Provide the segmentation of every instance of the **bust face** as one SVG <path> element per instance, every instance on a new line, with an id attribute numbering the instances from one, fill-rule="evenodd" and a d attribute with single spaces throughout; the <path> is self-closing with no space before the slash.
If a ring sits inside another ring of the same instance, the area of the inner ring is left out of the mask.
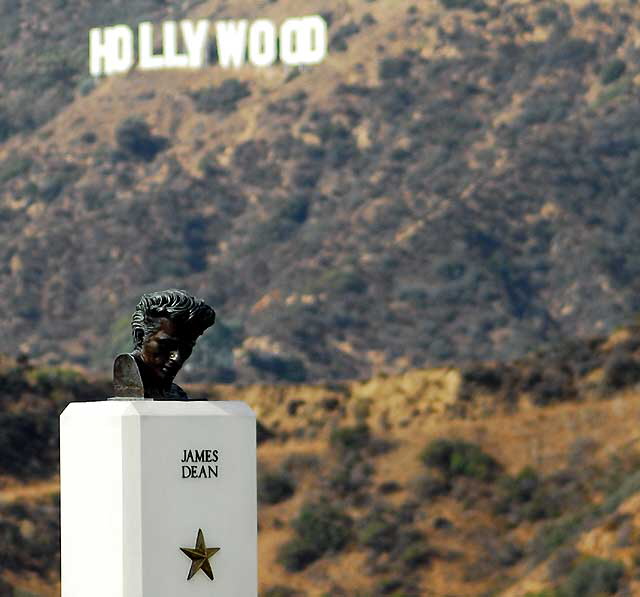
<path id="1" fill-rule="evenodd" d="M 169 385 L 191 353 L 195 344 L 195 339 L 184 327 L 165 317 L 161 317 L 156 320 L 158 328 L 154 333 L 146 338 L 140 351 L 140 357 L 146 366 L 149 373 L 162 385 Z"/>

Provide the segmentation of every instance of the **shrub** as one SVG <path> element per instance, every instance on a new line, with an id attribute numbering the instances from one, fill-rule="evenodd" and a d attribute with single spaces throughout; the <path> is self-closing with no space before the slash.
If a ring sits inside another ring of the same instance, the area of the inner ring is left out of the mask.
<path id="1" fill-rule="evenodd" d="M 294 538 L 281 546 L 278 551 L 278 560 L 288 572 L 297 572 L 302 570 L 319 558 L 321 557 L 322 553 L 318 551 L 317 546 L 304 540 L 298 538 Z"/>
<path id="2" fill-rule="evenodd" d="M 57 455 L 56 450 L 58 427 L 55 413 L 8 413 L 0 413 L 0 473 L 15 474 L 24 477 L 49 474 L 54 470 L 57 463 Z"/>
<path id="3" fill-rule="evenodd" d="M 607 360 L 604 367 L 602 383 L 604 391 L 615 391 L 636 383 L 640 381 L 640 362 L 628 354 L 621 354 L 613 353 Z"/>
<path id="4" fill-rule="evenodd" d="M 441 495 L 444 495 L 448 493 L 450 489 L 450 484 L 443 478 L 436 474 L 428 473 L 415 478 L 411 483 L 411 487 L 416 497 L 422 500 L 429 500 Z"/>
<path id="5" fill-rule="evenodd" d="M 432 555 L 432 551 L 428 546 L 424 536 L 420 531 L 414 530 L 409 530 L 399 534 L 397 542 L 392 554 L 392 559 L 398 561 L 409 571 L 413 570 L 427 563 L 430 559 Z"/>
<path id="6" fill-rule="evenodd" d="M 506 476 L 501 479 L 499 486 L 499 497 L 495 508 L 497 513 L 509 514 L 517 521 L 524 519 L 532 521 L 559 515 L 561 508 L 558 497 L 546 491 L 535 470 L 527 466 L 514 477 Z"/>
<path id="7" fill-rule="evenodd" d="M 356 493 L 369 484 L 370 477 L 373 472 L 373 468 L 371 464 L 363 461 L 357 453 L 341 459 L 338 466 L 332 473 L 329 478 L 328 483 L 330 488 L 342 496 Z"/>
<path id="8" fill-rule="evenodd" d="M 458 393 L 458 397 L 462 400 L 469 400 L 473 397 L 476 388 L 483 392 L 496 392 L 500 390 L 505 380 L 505 372 L 496 367 L 486 366 L 482 364 L 474 364 L 464 368 L 461 373 L 461 382 Z"/>
<path id="9" fill-rule="evenodd" d="M 408 58 L 400 57 L 394 58 L 392 57 L 382 59 L 379 63 L 378 70 L 380 79 L 392 79 L 400 77 L 404 77 L 409 74 L 411 67 L 411 62 Z"/>
<path id="10" fill-rule="evenodd" d="M 536 21 L 539 25 L 544 26 L 550 25 L 556 21 L 558 17 L 556 10 L 551 6 L 544 6 L 538 10 L 536 17 Z"/>
<path id="11" fill-rule="evenodd" d="M 475 12 L 479 12 L 484 10 L 488 7 L 483 0 L 441 0 L 442 5 L 447 9 L 452 10 L 460 9 L 464 9 L 471 10 Z"/>
<path id="12" fill-rule="evenodd" d="M 370 431 L 368 427 L 364 422 L 355 426 L 338 428 L 332 431 L 330 437 L 330 445 L 341 452 L 357 451 L 363 449 L 369 444 L 370 438 Z"/>
<path id="13" fill-rule="evenodd" d="M 596 57 L 597 53 L 597 45 L 585 39 L 577 38 L 563 38 L 553 49 L 549 58 L 551 63 L 558 67 L 575 67 L 579 68 Z"/>
<path id="14" fill-rule="evenodd" d="M 258 445 L 262 443 L 275 437 L 275 433 L 268 428 L 262 423 L 256 419 L 256 440 Z"/>
<path id="15" fill-rule="evenodd" d="M 278 560 L 288 571 L 293 572 L 302 570 L 328 552 L 337 552 L 344 548 L 351 536 L 352 519 L 338 509 L 325 502 L 307 502 L 302 508 L 297 519 L 293 522 L 297 537 L 279 547 Z"/>
<path id="16" fill-rule="evenodd" d="M 295 357 L 283 357 L 276 355 L 269 355 L 251 351 L 249 353 L 249 365 L 257 369 L 280 379 L 293 382 L 301 382 L 305 380 L 307 376 L 306 369 L 302 360 Z"/>
<path id="17" fill-rule="evenodd" d="M 482 480 L 491 480 L 500 469 L 499 463 L 491 456 L 483 452 L 479 446 L 462 440 L 436 439 L 431 442 L 420 455 L 424 465 L 440 470 L 448 478 L 459 476 L 471 477 Z"/>
<path id="18" fill-rule="evenodd" d="M 292 474 L 298 472 L 303 473 L 317 469 L 319 462 L 318 456 L 314 454 L 304 453 L 294 453 L 289 454 L 283 461 L 281 466 L 283 470 Z"/>
<path id="19" fill-rule="evenodd" d="M 357 532 L 357 539 L 360 544 L 372 549 L 375 553 L 387 552 L 391 551 L 395 546 L 397 539 L 398 524 L 396 519 L 392 512 L 386 509 L 377 509 L 359 521 Z"/>
<path id="20" fill-rule="evenodd" d="M 550 581 L 555 581 L 567 575 L 574 568 L 576 560 L 579 555 L 578 551 L 572 546 L 568 546 L 557 549 L 557 552 L 547 565 L 547 570 Z"/>
<path id="21" fill-rule="evenodd" d="M 150 161 L 154 159 L 158 152 L 162 151 L 167 145 L 167 138 L 152 135 L 148 124 L 142 119 L 131 117 L 123 121 L 116 130 L 116 138 L 119 148 L 127 154 L 143 160 Z"/>
<path id="22" fill-rule="evenodd" d="M 235 79 L 227 79 L 219 87 L 211 86 L 192 92 L 190 95 L 195 104 L 196 111 L 206 113 L 219 112 L 227 114 L 236 110 L 237 102 L 251 94 L 249 90 L 248 84 Z"/>
<path id="23" fill-rule="evenodd" d="M 12 154 L 0 164 L 0 184 L 6 183 L 8 181 L 19 176 L 26 175 L 32 166 L 32 161 L 30 157 L 22 156 L 18 154 Z"/>
<path id="24" fill-rule="evenodd" d="M 294 195 L 294 196 L 285 201 L 278 211 L 277 217 L 286 219 L 299 224 L 304 223 L 307 219 L 309 208 L 309 200 L 307 197 L 300 195 Z"/>
<path id="25" fill-rule="evenodd" d="M 360 30 L 359 26 L 355 23 L 347 23 L 339 28 L 332 36 L 330 42 L 330 47 L 331 51 L 345 52 L 348 48 L 347 39 L 352 36 L 358 33 Z"/>
<path id="26" fill-rule="evenodd" d="M 603 595 L 614 595 L 618 590 L 620 581 L 624 575 L 624 567 L 622 562 L 593 557 L 588 557 L 579 563 L 571 573 L 562 588 L 563 595 L 567 597 L 599 597 Z"/>
<path id="27" fill-rule="evenodd" d="M 372 597 L 383 597 L 387 596 L 392 597 L 414 597 L 422 594 L 420 588 L 416 584 L 415 579 L 404 577 L 402 578 L 392 578 L 381 581 L 374 587 Z"/>
<path id="28" fill-rule="evenodd" d="M 361 294 L 365 293 L 368 287 L 367 281 L 361 273 L 352 269 L 346 269 L 344 270 L 330 270 L 323 276 L 319 282 L 319 290 L 324 289 L 340 294 L 352 293 L 355 294 Z"/>
<path id="29" fill-rule="evenodd" d="M 199 169 L 204 176 L 211 179 L 219 177 L 225 174 L 225 170 L 219 163 L 217 157 L 217 152 L 213 151 L 210 151 L 203 155 L 198 164 Z"/>
<path id="30" fill-rule="evenodd" d="M 275 504 L 285 500 L 292 496 L 295 490 L 295 486 L 292 478 L 287 473 L 281 472 L 266 472 L 258 476 L 258 483 L 257 492 L 259 502 L 269 504 Z"/>
<path id="31" fill-rule="evenodd" d="M 404 583 L 402 579 L 396 578 L 391 579 L 387 579 L 382 581 L 377 584 L 374 590 L 374 595 L 379 596 L 377 595 L 383 596 L 390 595 L 394 596 L 404 594 L 401 592 Z"/>
<path id="32" fill-rule="evenodd" d="M 273 217 L 257 226 L 254 237 L 251 242 L 251 247 L 257 249 L 262 249 L 265 244 L 277 242 L 284 242 L 294 235 L 307 218 L 309 206 L 309 200 L 305 197 L 298 195 L 294 196 L 282 202 L 281 206 Z"/>
<path id="33" fill-rule="evenodd" d="M 306 594 L 294 589 L 286 586 L 276 585 L 278 586 L 271 587 L 265 590 L 264 597 L 301 597 Z"/>
<path id="34" fill-rule="evenodd" d="M 314 160 L 307 158 L 299 163 L 294 170 L 292 176 L 292 181 L 295 187 L 300 188 L 313 188 L 318 181 L 322 173 L 322 163 L 318 160 Z"/>
<path id="35" fill-rule="evenodd" d="M 607 85 L 618 79 L 625 72 L 626 68 L 626 63 L 619 59 L 614 59 L 608 63 L 603 69 L 600 76 L 601 81 L 603 85 Z"/>
<path id="36" fill-rule="evenodd" d="M 309 544 L 313 544 L 320 553 L 331 552 L 337 552 L 344 548 L 350 539 L 351 533 L 352 521 L 350 517 L 339 509 L 326 502 L 309 502 L 304 504 L 297 518 L 294 522 L 294 526 L 299 538 Z"/>
<path id="37" fill-rule="evenodd" d="M 564 517 L 557 521 L 544 525 L 536 535 L 533 540 L 532 547 L 532 552 L 533 558 L 536 563 L 544 560 L 556 549 L 564 544 L 578 533 L 583 526 L 584 516 L 577 514 Z"/>

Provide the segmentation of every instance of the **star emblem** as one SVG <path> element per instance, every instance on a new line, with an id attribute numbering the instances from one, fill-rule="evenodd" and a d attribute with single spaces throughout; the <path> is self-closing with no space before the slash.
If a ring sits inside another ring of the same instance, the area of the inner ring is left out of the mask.
<path id="1" fill-rule="evenodd" d="M 180 550 L 192 560 L 191 567 L 188 574 L 187 580 L 189 580 L 201 569 L 212 581 L 214 578 L 209 559 L 221 549 L 219 548 L 206 548 L 203 531 L 199 528 L 197 536 L 195 548 L 189 548 L 181 547 Z"/>

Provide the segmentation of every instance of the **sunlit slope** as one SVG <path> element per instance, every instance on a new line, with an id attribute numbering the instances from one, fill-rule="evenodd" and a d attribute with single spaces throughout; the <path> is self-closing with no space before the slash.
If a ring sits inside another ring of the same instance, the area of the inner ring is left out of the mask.
<path id="1" fill-rule="evenodd" d="M 456 595 L 523 595 L 562 589 L 561 595 L 582 595 L 580 586 L 599 587 L 602 595 L 637 590 L 637 501 L 640 488 L 640 456 L 636 421 L 640 413 L 640 354 L 637 328 L 626 328 L 610 336 L 547 349 L 513 362 L 418 370 L 361 381 L 309 385 L 193 386 L 189 391 L 215 399 L 239 399 L 249 402 L 258 416 L 260 595 Z M 4 398 L 0 500 L 5 581 L 39 595 L 58 595 L 57 426 L 48 424 L 68 401 L 104 397 L 109 390 L 71 371 L 33 368 L 7 361 L 2 368 L 2 388 L 12 388 Z"/>

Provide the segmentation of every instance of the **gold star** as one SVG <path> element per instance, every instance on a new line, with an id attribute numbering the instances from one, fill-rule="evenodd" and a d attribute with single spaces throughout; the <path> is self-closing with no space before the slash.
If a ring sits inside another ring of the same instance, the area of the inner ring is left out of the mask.
<path id="1" fill-rule="evenodd" d="M 206 548 L 203 532 L 199 528 L 197 536 L 195 548 L 187 548 L 181 547 L 180 550 L 192 560 L 191 567 L 188 574 L 187 580 L 189 580 L 201 569 L 212 581 L 214 578 L 209 559 L 221 549 L 219 548 Z"/>

